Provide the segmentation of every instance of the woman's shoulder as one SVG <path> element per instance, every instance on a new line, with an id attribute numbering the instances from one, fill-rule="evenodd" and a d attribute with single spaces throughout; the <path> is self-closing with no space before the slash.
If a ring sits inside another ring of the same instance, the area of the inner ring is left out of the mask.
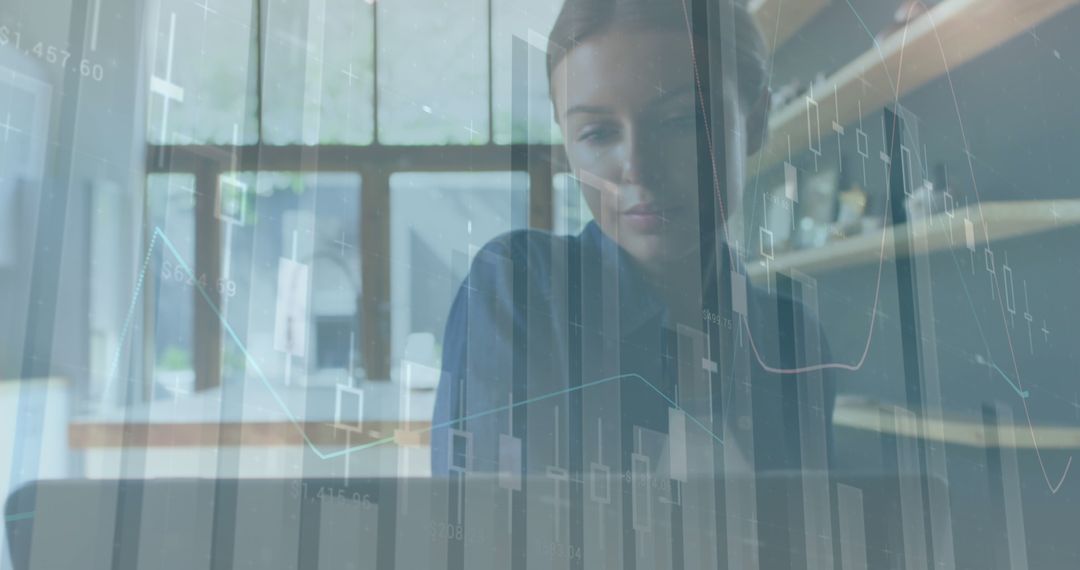
<path id="1" fill-rule="evenodd" d="M 520 229 L 504 233 L 490 240 L 478 251 L 473 263 L 474 271 L 482 266 L 493 264 L 497 267 L 519 266 L 528 269 L 529 273 L 541 272 L 552 266 L 553 261 L 574 253 L 579 247 L 582 240 L 580 236 L 566 235 L 556 235 L 548 231 L 535 229 Z"/>
<path id="2" fill-rule="evenodd" d="M 553 288 L 560 279 L 566 279 L 575 272 L 568 270 L 574 265 L 584 265 L 590 263 L 591 242 L 587 231 L 579 235 L 557 235 L 547 231 L 534 229 L 520 229 L 501 234 L 489 241 L 474 255 L 468 278 L 474 290 L 491 290 L 498 294 L 509 294 L 515 283 L 528 283 L 529 298 L 539 301 L 550 301 Z"/>

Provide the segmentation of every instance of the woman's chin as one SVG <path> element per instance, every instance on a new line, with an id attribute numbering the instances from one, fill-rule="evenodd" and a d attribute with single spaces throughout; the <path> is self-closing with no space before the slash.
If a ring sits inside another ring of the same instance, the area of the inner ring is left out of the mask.
<path id="1" fill-rule="evenodd" d="M 624 234 L 620 236 L 620 246 L 638 262 L 647 267 L 662 267 L 686 255 L 692 251 L 694 244 L 685 239 L 678 239 L 665 233 L 636 233 L 630 235 Z"/>

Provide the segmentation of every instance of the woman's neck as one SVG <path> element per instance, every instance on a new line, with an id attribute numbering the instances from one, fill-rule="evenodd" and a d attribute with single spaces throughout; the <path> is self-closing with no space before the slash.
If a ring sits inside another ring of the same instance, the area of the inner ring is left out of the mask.
<path id="1" fill-rule="evenodd" d="M 676 258 L 658 263 L 642 264 L 646 279 L 668 309 L 671 321 L 694 326 L 700 325 L 702 300 L 702 278 L 700 255 L 696 249 Z"/>

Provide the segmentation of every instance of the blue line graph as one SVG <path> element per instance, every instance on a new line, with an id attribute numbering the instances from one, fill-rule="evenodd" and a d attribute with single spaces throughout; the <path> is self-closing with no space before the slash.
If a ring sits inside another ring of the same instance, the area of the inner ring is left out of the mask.
<path id="1" fill-rule="evenodd" d="M 35 516 L 35 511 L 31 511 L 27 512 L 19 513 L 4 516 L 5 522 L 13 522 L 31 519 Z"/>
<path id="2" fill-rule="evenodd" d="M 103 391 L 103 397 L 108 399 L 119 366 L 119 362 L 122 354 L 122 346 L 130 328 L 133 317 L 142 288 L 147 269 L 158 237 L 159 232 L 156 228 L 147 249 L 147 254 L 143 262 L 128 312 L 122 326 L 118 347 L 111 364 L 105 387 Z"/>
<path id="3" fill-rule="evenodd" d="M 985 359 L 980 355 L 976 355 L 976 362 L 987 366 L 998 373 L 1020 397 L 1025 399 L 1029 398 L 1030 394 L 1028 390 L 1023 390 L 999 367 L 993 362 Z"/>
<path id="4" fill-rule="evenodd" d="M 394 442 L 395 436 L 386 437 L 332 452 L 325 452 L 319 449 L 309 437 L 298 420 L 278 393 L 246 346 L 224 316 L 207 291 L 194 276 L 194 272 L 161 228 L 155 227 L 138 277 L 131 304 L 126 317 L 104 393 L 106 398 L 115 379 L 126 338 L 131 329 L 131 322 L 144 286 L 146 273 L 153 255 L 155 245 L 159 242 L 170 252 L 219 321 L 224 329 L 240 350 L 257 377 L 268 391 L 315 455 L 321 459 L 331 459 Z M 466 421 L 511 410 L 518 407 L 561 396 L 603 384 L 632 379 L 642 382 L 673 408 L 684 413 L 687 418 L 706 432 L 713 440 L 722 445 L 724 441 L 704 423 L 683 409 L 655 385 L 640 375 L 633 373 L 627 373 L 601 379 L 466 416 L 409 432 L 411 434 L 423 434 L 439 429 L 452 427 Z"/>
<path id="5" fill-rule="evenodd" d="M 987 364 L 1000 375 L 1020 397 L 1027 399 L 1030 394 L 1028 390 L 1021 390 L 1013 381 L 1002 369 L 992 362 Z"/>

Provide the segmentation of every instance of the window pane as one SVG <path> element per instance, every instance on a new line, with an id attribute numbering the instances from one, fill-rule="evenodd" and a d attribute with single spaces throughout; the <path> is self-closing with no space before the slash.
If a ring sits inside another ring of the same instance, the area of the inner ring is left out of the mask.
<path id="1" fill-rule="evenodd" d="M 561 141 L 559 130 L 553 121 L 546 70 L 546 40 L 563 0 L 543 0 L 524 3 L 517 0 L 492 0 L 492 43 L 494 136 L 497 143 L 524 142 L 544 143 Z M 518 45 L 518 68 L 515 74 L 515 44 Z M 524 98 L 515 105 L 515 92 Z M 519 78 L 520 85 L 514 85 L 515 77 Z"/>
<path id="2" fill-rule="evenodd" d="M 196 303 L 206 302 L 196 294 L 201 287 L 216 299 L 215 315 L 221 316 L 236 335 L 235 339 L 224 327 L 219 339 L 222 357 L 221 383 L 235 385 L 254 374 L 253 361 L 269 383 L 280 384 L 332 384 L 345 381 L 351 372 L 362 377 L 361 352 L 351 349 L 361 341 L 358 316 L 360 286 L 359 213 L 360 177 L 351 173 L 323 173 L 316 175 L 273 172 L 224 173 L 219 179 L 220 201 L 213 210 L 220 228 L 220 266 L 216 271 L 197 258 L 193 202 L 194 190 L 189 177 L 150 177 L 154 226 L 161 229 L 160 287 L 156 299 L 155 342 L 156 370 L 151 396 L 159 398 L 191 391 L 195 381 L 193 366 Z"/>
<path id="3" fill-rule="evenodd" d="M 196 232 L 195 223 L 195 203 L 196 191 L 194 177 L 186 174 L 163 174 L 148 176 L 148 198 L 153 231 L 160 231 L 161 237 L 155 238 L 155 243 L 161 242 L 160 263 L 148 266 L 157 269 L 156 296 L 150 295 L 155 312 L 153 336 L 154 374 L 147 399 L 161 398 L 193 392 L 195 384 L 194 355 L 194 306 L 196 278 L 184 268 L 195 269 Z M 111 377 L 107 379 L 105 396 L 110 401 L 125 400 L 125 387 L 131 388 L 139 383 Z M 140 396 L 134 395 L 133 400 L 138 400 Z M 128 335 L 138 334 L 129 330 Z"/>
<path id="4" fill-rule="evenodd" d="M 263 136 L 267 144 L 367 144 L 373 141 L 373 17 L 370 3 L 351 0 L 326 0 L 322 2 L 299 2 L 283 0 L 264 0 L 266 8 L 266 47 L 263 90 L 265 99 Z"/>
<path id="5" fill-rule="evenodd" d="M 487 20 L 485 0 L 412 0 L 408 2 L 377 2 L 379 37 L 378 45 L 379 141 L 388 144 L 482 144 L 488 141 L 488 123 Z"/>
<path id="6" fill-rule="evenodd" d="M 238 292 L 229 302 L 245 304 L 228 317 L 237 323 L 245 323 L 246 349 L 272 383 L 333 384 L 346 381 L 350 370 L 361 377 L 363 363 L 359 350 L 349 350 L 361 343 L 359 322 L 360 268 L 360 176 L 352 173 L 329 173 L 309 174 L 278 172 L 223 174 L 222 187 L 248 188 L 249 203 L 241 216 L 243 223 L 226 224 L 223 234 L 223 263 L 232 267 L 222 269 Z M 223 337 L 225 362 L 242 363 L 245 357 L 227 336 Z M 233 381 L 227 368 L 222 381 Z M 295 315 L 300 320 L 281 326 Z M 233 371 L 242 379 L 242 366 Z M 286 359 L 291 353 L 293 362 L 287 366 Z"/>
<path id="7" fill-rule="evenodd" d="M 513 207 L 526 207 L 528 180 L 527 173 L 492 172 L 488 173 L 402 173 L 391 176 L 391 230 L 392 350 L 395 360 L 403 357 L 406 344 L 413 334 L 411 345 L 423 346 L 422 336 L 428 334 L 434 336 L 436 351 L 422 355 L 409 354 L 411 360 L 421 360 L 421 365 L 436 367 L 447 316 L 453 297 L 465 276 L 475 251 L 500 234 L 526 225 L 515 225 L 514 220 L 527 220 L 523 212 L 513 213 Z M 515 200 L 514 192 L 521 193 Z"/>
<path id="8" fill-rule="evenodd" d="M 252 2 L 206 2 L 199 4 L 186 0 L 162 0 L 157 10 L 148 10 L 149 52 L 151 66 L 148 90 L 148 141 L 161 144 L 256 142 L 258 136 L 254 82 L 256 76 L 255 35 L 252 25 Z"/>

